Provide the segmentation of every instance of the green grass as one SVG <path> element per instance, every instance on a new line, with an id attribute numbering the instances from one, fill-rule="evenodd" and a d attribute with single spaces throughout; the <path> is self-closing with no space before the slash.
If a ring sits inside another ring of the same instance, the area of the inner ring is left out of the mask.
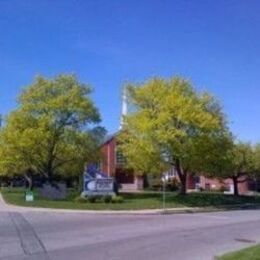
<path id="1" fill-rule="evenodd" d="M 24 194 L 25 190 L 20 188 L 19 189 L 15 188 L 10 189 L 6 188 L 2 188 L 1 192 L 6 202 L 21 206 L 52 208 L 75 209 L 107 210 L 127 210 L 150 209 L 157 209 L 162 208 L 162 193 L 158 192 L 130 193 L 123 193 L 119 194 L 125 199 L 123 203 L 114 204 L 110 203 L 108 204 L 100 202 L 92 203 L 77 203 L 73 200 L 80 194 L 74 191 L 70 191 L 67 199 L 63 200 L 51 200 L 42 198 L 35 191 L 35 202 L 26 202 L 24 199 Z M 218 193 L 192 193 L 185 196 L 182 196 L 172 192 L 168 192 L 166 195 L 166 208 L 187 207 L 223 207 L 226 205 L 231 205 L 235 204 L 238 205 L 246 203 L 260 203 L 260 196 L 256 197 L 257 198 L 247 196 L 235 197 L 230 195 L 226 195 Z"/>
<path id="2" fill-rule="evenodd" d="M 219 260 L 260 260 L 260 245 L 255 246 L 251 247 L 238 251 L 229 253 L 217 258 Z"/>

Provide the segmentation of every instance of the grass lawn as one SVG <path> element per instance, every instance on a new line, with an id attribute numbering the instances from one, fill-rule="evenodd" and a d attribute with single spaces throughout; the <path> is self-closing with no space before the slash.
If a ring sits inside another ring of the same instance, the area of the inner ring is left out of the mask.
<path id="1" fill-rule="evenodd" d="M 250 247 L 242 250 L 226 254 L 221 257 L 217 258 L 219 260 L 260 260 L 260 245 L 258 245 L 256 246 Z"/>
<path id="2" fill-rule="evenodd" d="M 17 188 L 7 189 L 9 188 L 2 188 L 1 192 L 6 202 L 21 206 L 40 207 L 72 209 L 110 210 L 126 210 L 149 209 L 158 209 L 162 208 L 162 193 L 158 192 L 130 193 L 122 193 L 120 194 L 124 199 L 123 203 L 115 203 L 117 204 L 100 202 L 92 203 L 83 203 L 75 202 L 75 198 L 80 194 L 74 191 L 70 191 L 67 199 L 63 200 L 51 200 L 42 198 L 35 192 L 35 202 L 25 202 L 24 197 L 25 189 Z M 168 192 L 166 195 L 166 208 L 187 207 L 215 207 L 234 204 L 253 203 L 260 203 L 260 196 L 256 197 L 257 198 L 247 196 L 235 197 L 234 196 L 214 193 L 191 193 L 185 196 L 182 196 L 172 192 Z"/>

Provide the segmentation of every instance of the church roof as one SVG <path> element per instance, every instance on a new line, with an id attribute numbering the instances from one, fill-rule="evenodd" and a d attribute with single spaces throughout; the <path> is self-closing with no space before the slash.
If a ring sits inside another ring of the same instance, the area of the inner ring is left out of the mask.
<path id="1" fill-rule="evenodd" d="M 115 132 L 114 134 L 110 134 L 105 137 L 103 142 L 102 142 L 101 146 L 109 142 L 114 138 L 117 136 L 120 131 Z"/>

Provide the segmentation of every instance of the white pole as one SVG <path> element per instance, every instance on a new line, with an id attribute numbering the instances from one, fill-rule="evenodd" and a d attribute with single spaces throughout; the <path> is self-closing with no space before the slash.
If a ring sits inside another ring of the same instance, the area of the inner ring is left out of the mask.
<path id="1" fill-rule="evenodd" d="M 166 194 L 164 193 L 166 193 L 165 189 L 165 185 L 166 181 L 165 177 L 163 177 L 163 213 L 165 210 L 165 206 Z"/>
<path id="2" fill-rule="evenodd" d="M 119 129 L 121 130 L 123 126 L 124 122 L 124 116 L 126 116 L 128 112 L 127 96 L 126 92 L 126 88 L 123 89 L 122 102 L 122 107 L 121 116 L 120 123 L 120 127 Z"/>

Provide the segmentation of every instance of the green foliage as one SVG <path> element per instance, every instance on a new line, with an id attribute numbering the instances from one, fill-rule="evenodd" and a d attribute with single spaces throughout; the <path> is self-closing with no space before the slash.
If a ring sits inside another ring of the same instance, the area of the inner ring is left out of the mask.
<path id="1" fill-rule="evenodd" d="M 97 150 L 100 141 L 100 137 L 104 134 L 104 129 L 99 127 L 93 128 L 94 124 L 100 123 L 100 116 L 98 111 L 89 96 L 91 92 L 91 88 L 87 85 L 80 83 L 74 76 L 68 75 L 61 75 L 53 79 L 47 79 L 42 77 L 38 77 L 33 84 L 24 89 L 19 97 L 18 108 L 7 117 L 6 122 L 0 133 L 0 172 L 8 175 L 15 174 L 25 174 L 29 170 L 34 173 L 40 174 L 51 180 L 55 174 L 62 175 L 78 175 L 82 173 L 86 161 L 98 160 L 99 154 Z"/>
<path id="2" fill-rule="evenodd" d="M 220 150 L 219 145 L 226 136 L 227 132 L 226 121 L 219 104 L 215 98 L 207 93 L 200 93 L 196 92 L 191 83 L 180 78 L 174 78 L 167 80 L 155 78 L 141 85 L 132 85 L 128 86 L 128 94 L 131 102 L 137 110 L 124 118 L 124 128 L 119 138 L 121 143 L 120 147 L 127 159 L 128 165 L 138 171 L 144 173 L 155 173 L 160 174 L 167 169 L 174 166 L 177 171 L 182 184 L 182 192 L 186 193 L 186 177 L 188 172 L 199 173 L 212 170 L 212 162 Z"/>
<path id="3" fill-rule="evenodd" d="M 254 173 L 258 176 L 260 176 L 260 144 L 256 144 L 253 148 L 253 154 L 254 152 L 253 157 L 254 169 Z"/>
<path id="4" fill-rule="evenodd" d="M 24 201 L 24 190 L 22 191 L 16 192 L 17 188 L 10 189 L 4 188 L 0 190 L 4 198 L 8 203 L 22 206 L 26 206 L 52 208 L 82 209 L 95 210 L 126 210 L 149 209 L 162 209 L 162 204 L 163 196 L 161 192 L 131 193 L 122 193 L 120 196 L 114 197 L 112 203 L 101 203 L 101 199 L 97 201 L 100 203 L 76 203 L 75 198 L 77 195 L 73 197 L 69 196 L 66 200 L 51 200 L 45 199 L 38 195 L 36 199 L 31 205 Z M 242 196 L 238 197 L 234 196 L 215 193 L 190 193 L 185 196 L 182 196 L 172 192 L 166 193 L 166 207 L 171 208 L 182 207 L 186 206 L 191 207 L 218 207 L 225 208 L 225 205 L 231 205 L 235 204 L 239 209 L 239 205 L 243 205 L 246 203 L 260 203 L 260 196 L 253 197 L 251 196 Z"/>
<path id="5" fill-rule="evenodd" d="M 252 145 L 249 143 L 238 142 L 238 143 L 234 142 L 230 148 L 226 151 L 226 155 L 224 152 L 223 155 L 225 156 L 225 160 L 223 163 L 223 171 L 224 177 L 239 177 L 243 175 L 245 176 L 249 176 L 254 172 L 255 168 L 254 152 L 253 149 Z"/>
<path id="6" fill-rule="evenodd" d="M 254 156 L 252 147 L 249 143 L 245 143 L 239 142 L 241 143 L 234 144 L 233 148 L 230 153 L 231 167 L 232 172 L 236 174 L 236 175 L 245 174 L 249 174 L 253 172 L 254 170 Z"/>
<path id="7" fill-rule="evenodd" d="M 87 198 L 80 196 L 78 196 L 73 200 L 77 203 L 87 203 L 88 202 Z"/>
<path id="8" fill-rule="evenodd" d="M 73 200 L 77 203 L 110 203 L 121 203 L 123 202 L 123 198 L 119 196 L 112 197 L 111 195 L 103 195 L 105 196 L 99 195 L 91 195 L 84 197 L 78 196 Z"/>
<path id="9" fill-rule="evenodd" d="M 235 195 L 239 195 L 238 183 L 245 181 L 248 177 L 252 177 L 256 172 L 257 163 L 256 153 L 253 147 L 250 143 L 236 142 L 230 135 L 230 139 L 228 147 L 221 152 L 215 162 L 217 165 L 216 169 L 218 169 L 218 171 L 210 173 L 215 177 L 222 178 L 232 178 L 234 186 L 234 191 Z M 243 180 L 240 180 L 242 176 Z"/>
<path id="10" fill-rule="evenodd" d="M 99 197 L 98 197 L 94 195 L 88 195 L 90 196 L 86 196 L 88 197 L 86 198 L 89 203 L 95 203 Z"/>
<path id="11" fill-rule="evenodd" d="M 114 196 L 116 197 L 112 197 L 112 203 L 123 203 L 124 201 L 123 197 L 121 196 Z"/>
<path id="12" fill-rule="evenodd" d="M 105 203 L 109 203 L 112 202 L 112 196 L 110 195 L 106 195 L 102 197 L 102 201 Z"/>

